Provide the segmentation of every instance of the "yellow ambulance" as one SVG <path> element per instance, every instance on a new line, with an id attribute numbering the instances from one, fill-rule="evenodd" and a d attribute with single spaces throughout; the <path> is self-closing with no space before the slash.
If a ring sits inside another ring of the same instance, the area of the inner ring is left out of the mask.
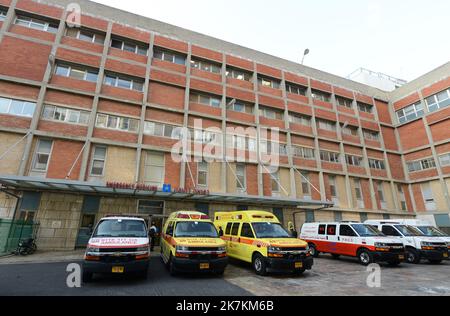
<path id="1" fill-rule="evenodd" d="M 307 243 L 299 239 L 291 237 L 288 232 L 284 229 L 277 218 L 272 213 L 261 211 L 239 211 L 235 212 L 216 212 L 214 223 L 222 238 L 227 244 L 228 257 L 251 263 L 255 271 L 259 275 L 265 275 L 269 272 L 273 271 L 282 272 L 293 272 L 297 274 L 301 274 L 313 267 L 313 259 L 309 251 L 309 247 Z"/>
<path id="2" fill-rule="evenodd" d="M 185 272 L 189 273 L 196 272 L 210 272 L 222 275 L 228 263 L 228 259 L 226 251 L 226 244 L 220 237 L 211 219 L 206 215 L 202 213 L 193 211 L 179 211 L 170 215 L 163 228 L 161 243 L 161 255 L 162 259 L 169 269 L 171 276 L 179 272 Z"/>

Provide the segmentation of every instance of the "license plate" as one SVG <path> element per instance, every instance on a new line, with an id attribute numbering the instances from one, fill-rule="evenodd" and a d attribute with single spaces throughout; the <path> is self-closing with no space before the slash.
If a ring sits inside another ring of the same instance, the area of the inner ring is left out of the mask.
<path id="1" fill-rule="evenodd" d="M 445 253 L 443 254 L 444 258 L 448 258 L 449 257 L 448 253 Z"/>
<path id="2" fill-rule="evenodd" d="M 124 273 L 124 267 L 112 267 L 112 273 Z"/>
<path id="3" fill-rule="evenodd" d="M 210 267 L 209 263 L 201 263 L 200 265 L 200 269 L 202 270 L 206 270 L 210 268 Z"/>
<path id="4" fill-rule="evenodd" d="M 405 260 L 405 256 L 403 255 L 399 255 L 399 259 L 401 260 Z"/>
<path id="5" fill-rule="evenodd" d="M 296 262 L 295 264 L 295 268 L 298 269 L 299 268 L 303 268 L 303 263 L 301 262 Z"/>

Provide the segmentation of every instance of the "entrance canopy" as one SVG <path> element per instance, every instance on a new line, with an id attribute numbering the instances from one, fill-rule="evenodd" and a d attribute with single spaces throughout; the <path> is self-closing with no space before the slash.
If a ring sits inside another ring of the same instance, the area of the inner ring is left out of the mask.
<path id="1" fill-rule="evenodd" d="M 167 200 L 174 200 L 178 201 L 182 200 L 203 203 L 229 203 L 241 205 L 255 205 L 275 207 L 288 207 L 292 208 L 319 209 L 334 207 L 332 202 L 302 200 L 289 198 L 275 197 L 268 197 L 219 193 L 212 193 L 204 194 L 185 192 L 177 192 L 151 191 L 135 189 L 125 189 L 110 187 L 101 182 L 85 182 L 66 180 L 59 180 L 40 178 L 17 176 L 0 176 L 0 190 L 8 193 L 12 190 L 29 191 L 81 194 L 89 195 L 125 197 L 143 199 L 151 198 Z"/>

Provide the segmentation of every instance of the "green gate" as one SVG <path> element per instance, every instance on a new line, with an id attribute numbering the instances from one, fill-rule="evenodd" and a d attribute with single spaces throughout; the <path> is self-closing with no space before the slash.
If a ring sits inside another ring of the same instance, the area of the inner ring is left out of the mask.
<path id="1" fill-rule="evenodd" d="M 0 255 L 9 254 L 16 250 L 19 242 L 24 239 L 31 238 L 35 237 L 39 225 L 33 222 L 20 220 L 0 219 Z"/>

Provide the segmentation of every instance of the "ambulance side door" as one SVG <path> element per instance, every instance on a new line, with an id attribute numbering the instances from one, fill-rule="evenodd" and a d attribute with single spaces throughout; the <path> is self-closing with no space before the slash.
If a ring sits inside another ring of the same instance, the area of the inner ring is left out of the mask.
<path id="1" fill-rule="evenodd" d="M 325 252 L 332 253 L 338 253 L 338 237 L 337 232 L 338 226 L 334 224 L 331 224 L 327 225 L 327 246 Z"/>
<path id="2" fill-rule="evenodd" d="M 243 260 L 244 261 L 251 263 L 252 262 L 252 258 L 253 252 L 257 246 L 255 244 L 255 236 L 251 226 L 249 223 L 243 223 L 240 232 L 240 241 L 238 246 L 239 258 Z"/>
<path id="3" fill-rule="evenodd" d="M 239 237 L 240 225 L 242 224 L 236 222 L 232 224 L 232 226 L 230 234 L 230 239 L 228 242 L 229 255 L 240 259 L 239 246 L 239 241 L 240 243 Z"/>
<path id="4" fill-rule="evenodd" d="M 167 225 L 163 235 L 164 237 L 161 244 L 162 246 L 162 253 L 165 261 L 168 261 L 170 257 L 171 253 L 171 246 L 172 248 L 171 242 L 174 232 L 174 227 L 175 223 L 173 221 L 169 221 Z"/>
<path id="5" fill-rule="evenodd" d="M 339 237 L 338 250 L 339 254 L 350 256 L 356 256 L 356 251 L 359 246 L 357 241 L 358 237 L 350 225 L 345 224 L 341 224 L 339 228 Z"/>

